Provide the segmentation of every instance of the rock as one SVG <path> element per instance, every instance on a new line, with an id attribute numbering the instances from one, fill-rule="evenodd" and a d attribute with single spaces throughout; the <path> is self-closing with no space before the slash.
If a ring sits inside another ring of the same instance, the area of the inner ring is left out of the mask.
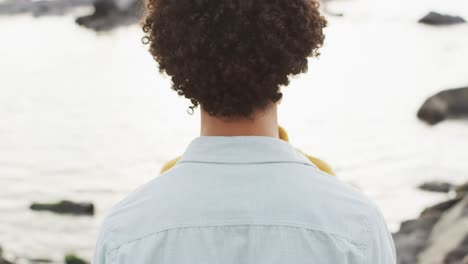
<path id="1" fill-rule="evenodd" d="M 14 263 L 7 260 L 1 257 L 0 258 L 0 264 L 14 264 Z"/>
<path id="2" fill-rule="evenodd" d="M 48 204 L 37 203 L 33 203 L 30 207 L 30 209 L 38 211 L 44 210 L 53 212 L 61 214 L 65 214 L 86 215 L 94 215 L 94 205 L 91 203 L 77 203 L 65 200 L 58 203 Z"/>
<path id="3" fill-rule="evenodd" d="M 0 258 L 0 264 L 15 264 L 13 262 L 9 262 L 9 261 L 2 258 Z"/>
<path id="4" fill-rule="evenodd" d="M 89 15 L 76 18 L 76 23 L 82 26 L 98 31 L 108 31 L 120 26 L 128 25 L 136 23 L 143 17 L 144 11 L 144 7 L 141 1 L 135 0 L 97 0 L 94 4 L 94 12 Z"/>
<path id="5" fill-rule="evenodd" d="M 433 228 L 429 240 L 428 246 L 422 251 L 418 257 L 418 263 L 461 263 L 462 259 L 467 255 L 468 251 L 468 197 L 466 197 L 448 210 L 444 212 L 441 218 Z"/>
<path id="6" fill-rule="evenodd" d="M 447 193 L 453 188 L 453 185 L 451 183 L 436 181 L 432 181 L 430 182 L 426 182 L 419 186 L 418 188 L 422 190 L 434 192 L 438 192 Z"/>
<path id="7" fill-rule="evenodd" d="M 44 258 L 28 258 L 29 263 L 39 264 L 44 263 L 54 263 L 54 261 L 50 259 Z"/>
<path id="8" fill-rule="evenodd" d="M 104 31 L 111 30 L 117 27 L 137 23 L 143 17 L 144 11 L 144 1 L 138 0 L 7 0 L 4 2 L 0 0 L 0 15 L 11 15 L 28 13 L 34 16 L 55 15 L 62 15 L 78 7 L 85 6 L 91 6 L 95 8 L 92 14 L 76 18 L 76 23 L 82 26 L 98 31 Z"/>
<path id="9" fill-rule="evenodd" d="M 453 250 L 446 255 L 443 261 L 445 261 L 442 263 L 451 263 L 449 264 L 456 263 L 467 263 L 468 259 L 468 235 L 466 235 L 462 242 Z"/>
<path id="10" fill-rule="evenodd" d="M 429 13 L 417 22 L 432 25 L 448 25 L 464 23 L 466 22 L 462 17 L 458 16 L 454 16 L 443 14 L 442 14 L 435 12 L 429 12 Z"/>
<path id="11" fill-rule="evenodd" d="M 455 198 L 437 204 L 429 207 L 423 210 L 420 216 L 428 215 L 432 215 L 437 214 L 439 215 L 443 213 L 452 207 L 456 204 L 461 201 L 461 198 Z"/>
<path id="12" fill-rule="evenodd" d="M 438 93 L 428 98 L 421 107 L 418 111 L 417 115 L 419 119 L 426 122 L 431 125 L 434 125 L 446 119 L 453 118 L 468 117 L 468 87 L 459 88 L 446 90 Z"/>
<path id="13" fill-rule="evenodd" d="M 65 256 L 65 264 L 87 264 L 87 262 L 73 254 L 69 254 Z"/>
<path id="14" fill-rule="evenodd" d="M 458 198 L 461 198 L 468 195 L 468 181 L 467 183 L 460 185 L 455 188 L 455 192 L 456 192 Z"/>
<path id="15" fill-rule="evenodd" d="M 401 224 L 399 231 L 393 234 L 393 237 L 397 254 L 397 259 L 399 264 L 413 264 L 418 263 L 418 257 L 430 244 L 430 240 L 433 230 L 439 223 L 444 216 L 446 212 L 460 203 L 461 199 L 456 198 L 435 205 L 427 208 L 423 211 L 417 219 L 405 221 Z"/>
<path id="16" fill-rule="evenodd" d="M 35 16 L 52 15 L 62 15 L 78 7 L 83 6 L 88 6 L 93 4 L 94 0 L 35 0 L 37 1 L 29 0 L 8 0 L 4 2 L 0 2 L 0 15 L 13 15 L 18 14 L 29 13 Z"/>
<path id="17" fill-rule="evenodd" d="M 458 264 L 463 263 L 468 264 L 468 195 L 463 194 L 468 188 L 468 183 L 457 187 L 459 194 L 456 198 L 448 200 L 427 208 L 423 211 L 417 219 L 406 221 L 401 224 L 400 230 L 393 235 L 395 246 L 397 253 L 397 260 L 399 264 L 422 264 L 431 263 Z"/>
<path id="18" fill-rule="evenodd" d="M 418 230 L 404 236 L 400 234 L 394 235 L 393 239 L 395 244 L 395 248 L 397 253 L 397 264 L 413 264 L 417 263 L 417 257 L 419 253 L 423 250 L 426 245 L 428 237 L 429 236 L 426 231 Z"/>
<path id="19" fill-rule="evenodd" d="M 0 247 L 0 264 L 14 264 L 14 263 L 9 261 L 5 259 L 4 260 L 3 254 L 3 250 L 1 246 Z"/>
<path id="20" fill-rule="evenodd" d="M 400 229 L 397 233 L 393 234 L 393 238 L 397 254 L 397 259 L 399 264 L 412 264 L 417 263 L 417 257 L 422 250 L 427 246 L 428 240 L 432 229 L 439 219 L 441 214 L 437 214 L 426 214 L 417 219 L 413 220 L 406 221 L 402 223 Z"/>

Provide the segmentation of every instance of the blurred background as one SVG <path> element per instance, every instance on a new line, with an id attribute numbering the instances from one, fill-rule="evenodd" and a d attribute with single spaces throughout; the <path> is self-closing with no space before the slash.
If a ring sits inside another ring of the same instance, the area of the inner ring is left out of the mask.
<path id="1" fill-rule="evenodd" d="M 0 246 L 0 263 L 86 263 L 91 259 L 100 223 L 110 207 L 136 188 L 158 175 L 162 165 L 183 152 L 192 139 L 199 135 L 199 115 L 186 113 L 190 103 L 170 90 L 170 78 L 158 73 L 156 64 L 141 41 L 143 33 L 138 23 L 142 15 L 141 4 L 135 0 L 0 0 Z M 326 41 L 319 59 L 310 59 L 309 73 L 293 77 L 290 85 L 282 88 L 284 98 L 279 107 L 279 122 L 289 133 L 291 144 L 330 163 L 340 179 L 360 189 L 380 207 L 394 236 L 400 263 L 468 263 L 468 199 L 466 195 L 468 176 L 468 99 L 468 71 L 468 16 L 468 2 L 464 0 L 337 0 L 322 2 L 322 9 L 329 22 L 326 32 Z"/>

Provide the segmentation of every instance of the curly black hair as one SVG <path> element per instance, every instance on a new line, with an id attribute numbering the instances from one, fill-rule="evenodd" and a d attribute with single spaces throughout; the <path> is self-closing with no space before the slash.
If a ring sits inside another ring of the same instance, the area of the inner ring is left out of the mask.
<path id="1" fill-rule="evenodd" d="M 270 102 L 278 102 L 282 97 L 279 87 L 289 85 L 289 76 L 307 72 L 308 68 L 308 57 L 319 56 L 318 49 L 322 46 L 324 39 L 323 29 L 327 23 L 324 17 L 320 14 L 318 0 L 147 0 L 147 13 L 142 25 L 144 33 L 143 42 L 149 45 L 150 52 L 159 65 L 159 72 L 171 76 L 173 90 L 192 101 L 192 110 L 199 105 L 211 116 L 222 117 L 251 117 L 255 111 L 264 109 Z"/>

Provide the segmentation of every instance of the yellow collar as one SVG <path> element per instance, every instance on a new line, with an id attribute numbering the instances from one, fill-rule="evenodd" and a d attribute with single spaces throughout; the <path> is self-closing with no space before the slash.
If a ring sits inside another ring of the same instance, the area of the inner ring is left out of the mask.
<path id="1" fill-rule="evenodd" d="M 200 136 L 192 141 L 184 154 L 166 163 L 162 168 L 160 174 L 170 169 L 178 162 L 191 161 L 227 162 L 237 163 L 242 162 L 271 162 L 275 161 L 292 162 L 296 162 L 314 166 L 328 174 L 335 175 L 333 171 L 329 165 L 323 161 L 307 154 L 298 149 L 294 149 L 288 144 L 277 144 L 277 139 L 268 137 L 256 136 L 252 136 L 244 137 L 240 136 L 234 137 L 206 137 Z M 220 143 L 226 145 L 224 149 L 230 149 L 239 146 L 236 150 L 237 155 L 223 155 L 223 161 L 219 160 L 217 155 L 213 155 L 214 151 L 210 149 L 210 146 L 218 148 Z M 272 155 L 257 155 L 252 155 L 252 148 L 247 149 L 248 144 L 233 144 L 234 142 L 238 143 L 241 142 L 259 144 L 263 148 L 267 148 L 271 149 Z M 283 127 L 279 126 L 279 138 L 285 142 L 289 142 L 289 138 L 287 133 Z M 248 155 L 249 159 L 245 159 Z M 246 153 L 242 154 L 243 150 Z"/>

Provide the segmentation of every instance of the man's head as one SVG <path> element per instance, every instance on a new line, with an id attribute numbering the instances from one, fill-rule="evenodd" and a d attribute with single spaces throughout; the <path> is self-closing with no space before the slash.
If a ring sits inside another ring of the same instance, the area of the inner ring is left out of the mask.
<path id="1" fill-rule="evenodd" d="M 279 87 L 289 85 L 289 76 L 307 72 L 308 66 L 308 57 L 320 55 L 318 51 L 324 40 L 323 29 L 326 25 L 326 20 L 319 14 L 317 0 L 147 0 L 148 13 L 142 27 L 146 35 L 143 40 L 150 45 L 150 52 L 159 64 L 159 72 L 172 77 L 172 89 L 191 100 L 193 107 L 200 105 L 210 116 L 227 118 L 236 117 L 251 117 L 256 111 L 264 109 L 272 102 L 278 102 L 282 97 Z"/>

